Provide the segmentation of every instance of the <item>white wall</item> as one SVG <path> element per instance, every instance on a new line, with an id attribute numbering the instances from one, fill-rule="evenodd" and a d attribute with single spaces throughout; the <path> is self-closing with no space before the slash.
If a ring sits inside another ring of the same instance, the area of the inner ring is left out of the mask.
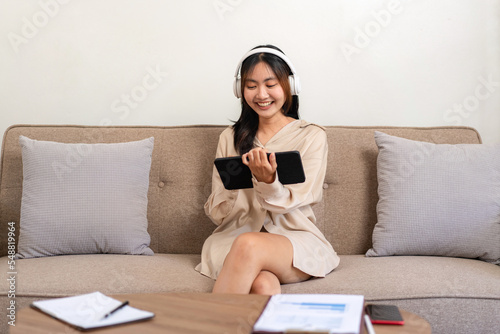
<path id="1" fill-rule="evenodd" d="M 232 94 L 232 81 L 237 62 L 246 51 L 259 44 L 270 43 L 280 46 L 292 60 L 302 80 L 301 113 L 303 118 L 324 125 L 383 125 L 416 126 L 466 125 L 479 129 L 485 143 L 500 142 L 500 0 L 266 0 L 0 0 L 0 133 L 12 124 L 25 123 L 56 124 L 174 125 L 193 124 L 228 124 L 239 116 L 239 103 Z"/>

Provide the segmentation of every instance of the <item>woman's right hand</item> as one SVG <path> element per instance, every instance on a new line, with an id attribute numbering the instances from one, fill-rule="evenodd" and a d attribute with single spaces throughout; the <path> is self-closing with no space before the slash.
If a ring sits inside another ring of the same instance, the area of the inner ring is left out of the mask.
<path id="1" fill-rule="evenodd" d="M 276 171 L 277 165 L 276 160 L 275 153 L 270 154 L 269 159 L 267 156 L 267 150 L 263 148 L 258 147 L 251 150 L 249 152 L 242 155 L 242 160 L 243 164 L 247 165 L 250 169 L 255 178 L 260 182 L 270 183 L 274 182 L 276 175 Z"/>

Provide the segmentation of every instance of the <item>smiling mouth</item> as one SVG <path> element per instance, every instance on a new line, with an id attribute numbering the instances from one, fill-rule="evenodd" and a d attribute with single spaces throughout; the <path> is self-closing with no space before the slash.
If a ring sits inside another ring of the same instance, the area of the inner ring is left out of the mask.
<path id="1" fill-rule="evenodd" d="M 274 102 L 271 101 L 269 102 L 263 102 L 261 103 L 257 102 L 257 104 L 261 107 L 265 107 L 270 105 Z"/>

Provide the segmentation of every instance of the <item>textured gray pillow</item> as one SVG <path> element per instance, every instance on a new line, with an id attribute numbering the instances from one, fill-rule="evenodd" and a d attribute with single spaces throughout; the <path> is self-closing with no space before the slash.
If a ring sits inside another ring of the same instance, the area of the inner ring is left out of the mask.
<path id="1" fill-rule="evenodd" d="M 22 148 L 23 170 L 23 184 L 19 238 L 17 258 L 26 258 L 66 254 L 109 253 L 154 255 L 149 247 L 150 237 L 147 231 L 147 197 L 154 137 L 135 142 L 106 144 L 70 144 L 33 140 L 20 135 L 19 141 Z"/>
<path id="2" fill-rule="evenodd" d="M 377 216 L 378 220 L 373 232 L 373 248 L 367 251 L 366 256 L 413 255 L 428 255 L 474 258 L 500 264 L 500 145 L 468 144 L 449 145 L 420 142 L 396 137 L 376 131 L 375 138 L 379 151 L 377 163 L 378 189 L 379 201 L 377 205 Z"/>

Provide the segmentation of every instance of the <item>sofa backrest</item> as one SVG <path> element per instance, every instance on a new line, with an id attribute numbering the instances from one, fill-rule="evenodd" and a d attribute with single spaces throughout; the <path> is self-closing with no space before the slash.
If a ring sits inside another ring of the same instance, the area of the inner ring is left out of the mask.
<path id="1" fill-rule="evenodd" d="M 18 142 L 20 134 L 33 139 L 71 143 L 122 142 L 138 140 L 153 136 L 155 140 L 148 197 L 148 229 L 151 236 L 151 248 L 157 253 L 200 253 L 204 241 L 216 227 L 205 215 L 203 206 L 211 190 L 211 176 L 214 157 L 219 135 L 226 126 L 213 126 L 209 125 L 158 127 L 152 126 L 109 126 L 15 125 L 6 130 L 3 141 L 0 170 L 0 255 L 7 254 L 8 222 L 15 222 L 18 237 L 22 190 L 22 162 L 21 149 Z M 318 226 L 339 254 L 364 254 L 371 246 L 371 234 L 376 221 L 377 185 L 376 165 L 377 149 L 374 139 L 374 130 L 410 139 L 438 143 L 480 143 L 481 139 L 476 130 L 466 127 L 444 127 L 422 128 L 396 127 L 356 127 L 326 126 L 329 148 L 328 166 L 322 202 L 314 207 L 318 220 Z"/>

